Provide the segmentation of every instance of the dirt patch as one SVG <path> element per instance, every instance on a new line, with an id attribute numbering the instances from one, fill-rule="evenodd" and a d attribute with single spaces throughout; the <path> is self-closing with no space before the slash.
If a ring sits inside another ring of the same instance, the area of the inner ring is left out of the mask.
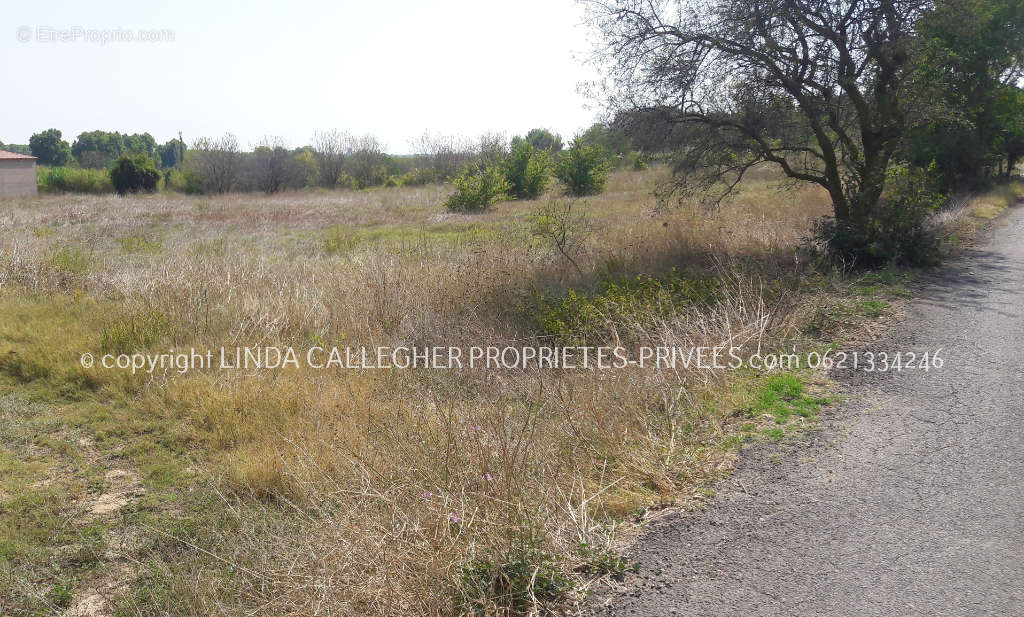
<path id="1" fill-rule="evenodd" d="M 106 491 L 92 502 L 89 510 L 91 514 L 100 516 L 116 512 L 128 504 L 132 499 L 145 493 L 145 489 L 140 484 L 134 473 L 121 469 L 110 469 L 105 475 Z"/>

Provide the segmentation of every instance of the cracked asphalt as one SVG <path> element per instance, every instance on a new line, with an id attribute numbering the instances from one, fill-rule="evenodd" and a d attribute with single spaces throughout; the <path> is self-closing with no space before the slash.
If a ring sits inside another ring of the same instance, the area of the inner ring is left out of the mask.
<path id="1" fill-rule="evenodd" d="M 962 259 L 927 278 L 907 309 L 907 318 L 868 348 L 876 352 L 943 350 L 943 369 L 877 373 L 835 371 L 844 401 L 804 443 L 752 447 L 741 455 L 736 472 L 704 510 L 670 516 L 655 523 L 631 553 L 641 572 L 624 591 L 595 609 L 599 615 L 630 616 L 798 616 L 1024 616 L 1024 279 L 1024 206 L 1008 210 L 993 232 Z"/>

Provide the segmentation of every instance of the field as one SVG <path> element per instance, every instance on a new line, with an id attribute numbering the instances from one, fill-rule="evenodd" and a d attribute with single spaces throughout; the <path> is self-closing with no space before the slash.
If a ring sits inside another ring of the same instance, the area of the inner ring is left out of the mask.
<path id="1" fill-rule="evenodd" d="M 379 615 L 512 614 L 574 609 L 595 577 L 621 575 L 630 566 L 618 557 L 623 535 L 656 507 L 698 505 L 747 439 L 780 439 L 806 425 L 829 400 L 821 374 L 806 370 L 783 371 L 625 368 L 617 370 L 287 368 L 137 372 L 81 366 L 80 356 L 233 347 L 621 345 L 625 347 L 728 345 L 753 351 L 820 350 L 862 339 L 906 291 L 907 275 L 891 272 L 854 277 L 812 262 L 798 248 L 814 220 L 828 212 L 826 197 L 813 188 L 777 188 L 769 171 L 757 171 L 734 201 L 714 211 L 687 204 L 660 210 L 652 192 L 668 174 L 665 169 L 615 172 L 605 193 L 572 204 L 552 192 L 537 201 L 506 201 L 479 215 L 449 214 L 439 205 L 451 189 L 442 186 L 209 197 L 55 195 L 0 205 L 0 615 Z"/>

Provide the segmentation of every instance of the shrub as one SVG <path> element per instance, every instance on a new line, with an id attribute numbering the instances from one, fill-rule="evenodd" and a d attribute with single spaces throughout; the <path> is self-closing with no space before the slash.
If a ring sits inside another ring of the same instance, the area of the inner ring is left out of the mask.
<path id="1" fill-rule="evenodd" d="M 456 601 L 456 613 L 463 615 L 527 614 L 537 601 L 554 601 L 571 591 L 573 583 L 562 574 L 552 554 L 533 546 L 524 546 L 515 549 L 502 559 L 482 560 L 464 567 L 459 577 Z"/>
<path id="2" fill-rule="evenodd" d="M 568 193 L 578 196 L 594 195 L 603 191 L 608 177 L 609 167 L 604 151 L 598 146 L 587 144 L 578 136 L 571 143 L 569 148 L 559 157 L 554 170 L 555 175 L 565 186 Z"/>
<path id="3" fill-rule="evenodd" d="M 627 156 L 627 161 L 631 161 L 629 164 L 633 171 L 642 171 L 648 169 L 648 164 L 642 154 L 638 152 L 630 152 Z"/>
<path id="4" fill-rule="evenodd" d="M 109 175 L 105 170 L 86 169 L 67 167 L 39 167 L 37 171 L 37 182 L 39 191 L 46 193 L 57 193 L 64 192 L 98 194 L 110 193 L 114 191 Z"/>
<path id="5" fill-rule="evenodd" d="M 673 270 L 668 276 L 658 278 L 648 275 L 623 278 L 607 278 L 601 281 L 597 289 L 589 294 L 571 289 L 562 297 L 536 297 L 537 304 L 529 308 L 529 316 L 537 322 L 538 329 L 551 338 L 569 345 L 600 345 L 616 338 L 615 324 L 638 323 L 647 320 L 668 320 L 684 309 L 702 309 L 713 304 L 720 296 L 720 283 L 714 278 L 686 276 Z"/>
<path id="6" fill-rule="evenodd" d="M 819 220 L 814 229 L 816 238 L 825 245 L 831 258 L 862 268 L 876 268 L 891 264 L 914 266 L 932 265 L 939 260 L 939 241 L 934 231 L 927 225 L 929 217 L 946 202 L 947 196 L 937 190 L 932 166 L 929 170 L 898 165 L 888 171 L 885 193 L 867 221 L 838 221 L 830 217 Z"/>
<path id="7" fill-rule="evenodd" d="M 492 166 L 482 169 L 474 169 L 455 177 L 452 181 L 457 190 L 444 203 L 446 208 L 453 211 L 478 211 L 483 210 L 493 204 L 506 198 L 509 188 L 509 184 L 497 167 Z"/>
<path id="8" fill-rule="evenodd" d="M 118 159 L 110 170 L 110 178 L 113 186 L 119 195 L 125 195 L 131 193 L 145 192 L 150 193 L 156 191 L 161 176 L 152 159 L 144 155 L 124 155 Z"/>
<path id="9" fill-rule="evenodd" d="M 430 167 L 418 167 L 408 171 L 399 176 L 400 186 L 422 186 L 431 183 L 436 182 L 438 178 L 435 170 Z"/>
<path id="10" fill-rule="evenodd" d="M 167 170 L 164 175 L 164 186 L 165 190 L 183 193 L 189 192 L 189 183 L 187 175 L 178 169 L 173 168 Z"/>
<path id="11" fill-rule="evenodd" d="M 521 140 L 515 144 L 511 153 L 502 163 L 502 171 L 509 185 L 509 192 L 513 197 L 525 199 L 534 199 L 540 196 L 547 188 L 551 171 L 551 161 L 550 154 L 545 150 L 537 150 L 529 141 Z"/>

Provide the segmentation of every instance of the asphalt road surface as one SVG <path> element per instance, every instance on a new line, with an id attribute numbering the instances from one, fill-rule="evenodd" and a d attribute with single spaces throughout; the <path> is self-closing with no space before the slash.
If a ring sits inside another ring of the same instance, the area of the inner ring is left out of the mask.
<path id="1" fill-rule="evenodd" d="M 642 570 L 628 590 L 595 609 L 599 615 L 633 616 L 968 616 L 979 615 L 1024 616 L 1024 207 L 1016 207 L 1004 216 L 992 234 L 961 260 L 926 279 L 917 299 L 907 307 L 907 319 L 870 347 L 875 352 L 942 350 L 943 369 L 879 373 L 835 371 L 844 402 L 810 438 L 810 444 L 753 447 L 742 455 L 733 478 L 725 482 L 706 510 L 668 517 L 654 524 L 632 554 Z"/>

